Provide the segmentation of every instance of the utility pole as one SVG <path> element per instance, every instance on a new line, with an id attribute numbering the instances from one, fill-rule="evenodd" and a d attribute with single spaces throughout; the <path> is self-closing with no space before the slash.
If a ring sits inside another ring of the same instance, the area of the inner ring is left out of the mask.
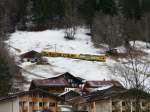
<path id="1" fill-rule="evenodd" d="M 56 51 L 56 47 L 57 47 L 55 43 L 54 45 L 55 53 Z"/>

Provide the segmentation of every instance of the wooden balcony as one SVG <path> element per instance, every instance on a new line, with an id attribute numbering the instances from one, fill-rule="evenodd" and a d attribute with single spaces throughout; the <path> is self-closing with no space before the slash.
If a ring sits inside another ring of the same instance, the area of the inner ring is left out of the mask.
<path id="1" fill-rule="evenodd" d="M 50 108 L 48 106 L 44 106 L 44 107 L 42 108 L 46 110 Z"/>
<path id="2" fill-rule="evenodd" d="M 43 102 L 49 102 L 50 101 L 49 98 L 43 98 Z"/>
<path id="3" fill-rule="evenodd" d="M 27 96 L 22 96 L 24 97 L 19 97 L 19 100 L 22 101 L 28 101 L 29 99 L 29 97 Z"/>
<path id="4" fill-rule="evenodd" d="M 39 100 L 39 98 L 32 98 L 33 103 L 34 102 L 38 102 Z"/>
<path id="5" fill-rule="evenodd" d="M 35 102 L 49 102 L 50 101 L 49 98 L 32 98 L 32 101 Z"/>
<path id="6" fill-rule="evenodd" d="M 127 107 L 126 106 L 122 106 L 122 110 L 127 110 Z"/>
<path id="7" fill-rule="evenodd" d="M 38 110 L 38 106 L 34 106 L 33 105 L 32 110 Z"/>
<path id="8" fill-rule="evenodd" d="M 48 107 L 39 107 L 39 111 L 40 110 L 48 109 Z"/>
<path id="9" fill-rule="evenodd" d="M 46 108 L 46 110 L 50 108 L 47 106 L 40 107 L 36 106 L 34 106 L 33 105 L 32 110 L 45 110 Z"/>
<path id="10" fill-rule="evenodd" d="M 33 98 L 26 96 L 22 97 L 20 97 L 19 100 L 22 101 L 28 101 L 32 102 L 30 101 L 35 102 L 49 102 L 50 101 L 49 98 L 39 98 L 33 97 Z"/>
<path id="11" fill-rule="evenodd" d="M 19 107 L 19 112 L 28 112 L 28 107 Z"/>

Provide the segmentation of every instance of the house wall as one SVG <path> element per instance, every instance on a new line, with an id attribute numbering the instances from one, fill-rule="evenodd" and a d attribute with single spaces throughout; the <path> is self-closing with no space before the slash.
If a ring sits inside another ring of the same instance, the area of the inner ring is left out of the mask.
<path id="1" fill-rule="evenodd" d="M 57 110 L 57 99 L 53 97 L 49 96 L 45 96 L 41 94 L 40 96 L 37 92 L 37 94 L 32 94 L 19 97 L 19 102 L 20 106 L 19 108 L 20 112 L 28 112 L 41 111 L 46 109 L 47 110 L 51 110 L 51 112 L 56 112 Z"/>
<path id="2" fill-rule="evenodd" d="M 0 112 L 19 112 L 19 104 L 17 99 L 13 99 L 15 100 L 8 101 L 4 101 L 0 102 Z"/>
<path id="3" fill-rule="evenodd" d="M 110 100 L 106 100 L 108 101 L 98 102 L 95 103 L 96 107 L 96 112 L 112 112 L 112 104 Z"/>
<path id="4" fill-rule="evenodd" d="M 51 93 L 63 93 L 65 91 L 65 87 L 49 87 L 49 90 L 47 90 Z"/>
<path id="5" fill-rule="evenodd" d="M 106 100 L 108 101 L 96 102 L 94 102 L 82 104 L 78 105 L 77 109 L 80 111 L 96 112 L 112 112 L 112 104 L 110 100 Z"/>
<path id="6" fill-rule="evenodd" d="M 83 104 L 81 104 L 77 106 L 77 110 L 80 111 L 86 111 L 91 112 L 90 109 L 90 103 L 85 104 L 87 103 Z"/>
<path id="7" fill-rule="evenodd" d="M 135 103 L 135 99 L 130 99 L 131 103 L 130 101 L 130 105 L 131 107 L 128 107 L 127 103 L 126 105 L 127 101 L 129 104 L 129 101 L 127 99 L 123 99 L 113 98 L 115 99 L 104 100 L 92 102 L 86 103 L 81 104 L 77 105 L 77 110 L 82 111 L 80 110 L 91 112 L 125 112 L 129 111 L 129 108 L 130 108 L 130 112 L 134 112 L 136 111 L 135 108 L 136 108 L 135 105 L 136 107 Z M 150 100 L 148 99 L 141 99 L 141 102 L 140 103 L 142 112 L 150 112 Z"/>

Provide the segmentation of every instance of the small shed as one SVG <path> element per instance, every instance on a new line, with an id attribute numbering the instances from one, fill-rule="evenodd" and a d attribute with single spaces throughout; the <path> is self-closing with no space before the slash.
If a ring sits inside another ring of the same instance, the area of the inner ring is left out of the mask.
<path id="1" fill-rule="evenodd" d="M 20 57 L 21 57 L 21 61 L 33 62 L 37 62 L 39 59 L 39 53 L 36 51 L 33 50 L 22 54 Z"/>

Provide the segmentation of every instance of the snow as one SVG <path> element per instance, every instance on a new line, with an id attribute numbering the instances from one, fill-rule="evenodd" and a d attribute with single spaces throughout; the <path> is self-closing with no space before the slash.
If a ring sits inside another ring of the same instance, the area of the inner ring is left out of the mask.
<path id="1" fill-rule="evenodd" d="M 76 35 L 76 39 L 74 40 L 65 40 L 67 39 L 63 38 L 64 36 L 64 30 L 49 30 L 38 32 L 25 32 L 17 31 L 11 35 L 10 39 L 8 43 L 9 44 L 15 48 L 17 48 L 21 50 L 22 51 L 18 54 L 33 50 L 41 52 L 41 51 L 45 50 L 61 52 L 70 53 L 87 53 L 96 54 L 99 50 L 93 47 L 93 45 L 89 36 L 85 35 L 85 34 L 87 31 L 83 29 L 79 28 Z"/>
<path id="2" fill-rule="evenodd" d="M 73 90 L 68 90 L 70 91 L 66 91 L 58 95 L 60 96 L 65 95 L 65 94 L 70 92 L 71 91 Z"/>
<path id="3" fill-rule="evenodd" d="M 146 46 L 146 42 L 140 41 L 135 41 L 135 48 L 136 48 L 145 52 L 149 54 L 150 56 L 150 48 L 148 49 Z M 131 41 L 130 44 L 133 45 L 133 41 Z M 149 46 L 150 47 L 150 43 L 147 43 Z"/>
<path id="4" fill-rule="evenodd" d="M 120 46 L 116 48 L 118 53 L 126 53 L 127 51 L 127 50 L 124 46 Z"/>
<path id="5" fill-rule="evenodd" d="M 94 89 L 93 91 L 99 91 L 111 88 L 113 85 L 108 85 L 110 86 L 105 86 Z"/>
<path id="6" fill-rule="evenodd" d="M 24 65 L 23 68 L 31 72 L 32 73 L 40 75 L 46 78 L 54 77 L 55 76 L 59 74 L 66 73 L 64 72 L 69 72 L 74 75 L 78 77 L 80 77 L 87 80 L 99 80 L 108 79 L 110 74 L 107 64 L 109 63 L 113 63 L 113 60 L 108 60 L 106 63 L 102 62 L 95 62 L 80 60 L 75 59 L 59 58 L 49 58 L 48 62 L 49 60 L 50 65 L 33 65 L 35 64 L 28 65 Z"/>
<path id="7" fill-rule="evenodd" d="M 28 51 L 34 50 L 39 52 L 44 51 L 54 51 L 68 53 L 74 53 L 81 54 L 79 53 L 86 54 L 93 54 L 102 55 L 105 51 L 102 49 L 95 48 L 91 40 L 91 37 L 84 34 L 89 32 L 87 29 L 83 28 L 78 28 L 77 33 L 75 36 L 76 40 L 66 40 L 64 37 L 64 30 L 48 30 L 37 32 L 16 31 L 15 33 L 12 33 L 9 39 L 6 43 L 10 46 L 10 51 L 18 58 L 19 55 Z M 47 78 L 54 77 L 59 74 L 61 74 L 65 72 L 69 72 L 74 75 L 83 78 L 87 80 L 104 80 L 104 79 L 108 80 L 112 78 L 112 73 L 110 69 L 115 63 L 118 63 L 114 60 L 107 57 L 106 62 L 96 62 L 81 60 L 76 59 L 60 58 L 55 58 L 47 57 L 49 64 L 50 65 L 38 65 L 31 63 L 23 63 L 20 65 L 23 69 L 23 74 L 30 82 L 32 79 Z M 136 47 L 140 49 L 142 49 L 150 55 L 150 49 L 148 49 L 144 46 L 145 44 L 144 42 L 138 41 L 136 43 Z M 126 49 L 122 46 L 116 48 L 122 53 L 126 52 Z"/>
<path id="8" fill-rule="evenodd" d="M 72 112 L 73 111 L 72 106 L 68 105 L 58 105 L 58 106 L 62 112 Z"/>
<path id="9" fill-rule="evenodd" d="M 16 56 L 28 51 L 34 50 L 40 52 L 45 50 L 48 51 L 54 51 L 68 53 L 75 53 L 80 54 L 78 53 L 89 54 L 96 54 L 101 55 L 100 52 L 104 52 L 100 49 L 97 49 L 94 47 L 90 37 L 84 34 L 88 32 L 89 31 L 83 28 L 78 28 L 75 40 L 66 40 L 64 37 L 64 30 L 49 30 L 38 32 L 25 32 L 17 31 L 11 35 L 9 41 L 6 42 L 11 46 L 11 50 Z M 30 63 L 24 63 L 20 66 L 26 71 L 22 73 L 24 74 L 22 75 L 26 76 L 29 81 L 36 78 L 42 78 L 37 76 L 42 76 L 43 78 L 47 78 L 57 76 L 55 75 L 59 74 L 66 72 L 69 72 L 74 75 L 88 80 L 99 80 L 108 79 L 110 74 L 110 72 L 107 65 L 111 65 L 109 64 L 115 62 L 112 60 L 108 60 L 105 62 L 94 62 L 82 60 L 75 59 L 59 58 L 50 58 L 50 57 L 46 59 L 48 59 L 49 65 L 38 65 Z M 21 52 L 18 52 L 18 48 L 19 50 Z M 36 76 L 33 75 L 36 74 Z M 14 50 L 17 49 L 16 51 Z M 31 74 L 28 73 L 30 72 Z"/>

